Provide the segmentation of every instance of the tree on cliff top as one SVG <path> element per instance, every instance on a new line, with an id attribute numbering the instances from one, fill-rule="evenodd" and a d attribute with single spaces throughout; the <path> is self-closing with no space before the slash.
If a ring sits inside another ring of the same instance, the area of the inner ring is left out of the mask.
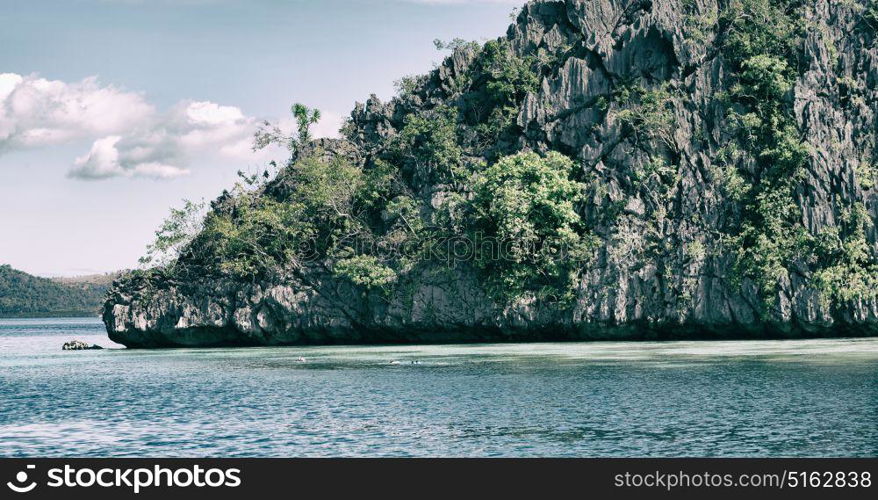
<path id="1" fill-rule="evenodd" d="M 278 126 L 265 120 L 254 134 L 254 151 L 263 149 L 273 144 L 284 147 L 292 151 L 310 142 L 313 138 L 310 131 L 311 126 L 318 123 L 322 117 L 319 109 L 310 108 L 300 103 L 294 103 L 290 109 L 296 123 L 297 129 L 295 134 L 288 134 Z"/>

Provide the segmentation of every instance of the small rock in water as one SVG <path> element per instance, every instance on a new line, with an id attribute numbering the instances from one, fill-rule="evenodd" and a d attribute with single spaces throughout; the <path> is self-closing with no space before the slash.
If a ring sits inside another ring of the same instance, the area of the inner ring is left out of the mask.
<path id="1" fill-rule="evenodd" d="M 87 343 L 80 340 L 74 340 L 63 343 L 62 350 L 83 350 L 104 349 L 100 346 L 95 344 L 91 345 Z"/>

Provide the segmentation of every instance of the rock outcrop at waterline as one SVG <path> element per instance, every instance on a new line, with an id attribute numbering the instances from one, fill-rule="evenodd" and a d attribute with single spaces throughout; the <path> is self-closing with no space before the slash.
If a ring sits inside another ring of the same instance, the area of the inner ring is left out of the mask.
<path id="1" fill-rule="evenodd" d="M 76 339 L 66 342 L 62 346 L 62 350 L 68 351 L 69 350 L 100 350 L 104 349 L 100 346 L 95 344 L 89 344 L 83 341 Z"/>
<path id="2" fill-rule="evenodd" d="M 393 285 L 377 290 L 338 276 L 328 256 L 302 263 L 288 273 L 245 280 L 220 274 L 199 278 L 200 267 L 181 257 L 178 266 L 189 273 L 133 273 L 116 281 L 102 312 L 111 340 L 134 347 L 639 338 L 722 338 L 878 334 L 876 232 L 878 173 L 878 5 L 870 0 L 844 2 L 741 0 L 570 0 L 530 2 L 502 40 L 512 56 L 529 61 L 536 79 L 514 102 L 510 124 L 484 144 L 486 117 L 479 111 L 486 88 L 481 47 L 463 43 L 432 73 L 415 81 L 401 96 L 385 104 L 374 97 L 354 109 L 342 139 L 315 141 L 301 149 L 352 162 L 359 169 L 373 169 L 391 141 L 400 136 L 410 117 L 452 108 L 463 160 L 492 162 L 516 151 L 559 152 L 577 161 L 587 193 L 578 210 L 598 242 L 592 259 L 577 272 L 569 301 L 549 300 L 532 293 L 503 302 L 485 286 L 485 272 L 465 262 L 452 266 L 425 262 L 397 272 Z M 423 164 L 399 168 L 423 220 L 429 220 L 450 194 L 449 181 Z M 263 197 L 285 188 L 281 177 L 264 187 Z M 754 26 L 746 23 L 760 15 L 787 16 Z M 224 210 L 221 198 L 213 210 Z"/>

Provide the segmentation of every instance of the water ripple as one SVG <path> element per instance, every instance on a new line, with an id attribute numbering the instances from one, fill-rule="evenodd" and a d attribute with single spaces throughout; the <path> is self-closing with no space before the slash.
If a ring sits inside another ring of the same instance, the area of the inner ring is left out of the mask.
<path id="1" fill-rule="evenodd" d="M 110 344 L 97 320 L 0 320 L 0 440 L 4 456 L 666 456 L 876 456 L 878 445 L 878 339 L 720 342 L 622 342 L 433 346 L 323 347 L 136 351 Z M 100 351 L 62 352 L 59 345 L 73 337 L 114 348 Z"/>

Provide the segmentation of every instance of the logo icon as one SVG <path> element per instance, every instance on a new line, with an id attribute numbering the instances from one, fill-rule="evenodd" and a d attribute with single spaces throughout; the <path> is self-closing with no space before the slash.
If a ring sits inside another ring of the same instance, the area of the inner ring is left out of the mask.
<path id="1" fill-rule="evenodd" d="M 26 493 L 32 491 L 37 485 L 36 481 L 26 485 L 24 484 L 28 479 L 28 473 L 25 471 L 20 471 L 15 475 L 15 480 L 18 484 L 10 481 L 6 483 L 8 487 L 15 492 L 20 493 Z M 35 469 L 35 465 L 27 465 L 26 469 L 30 470 Z"/>

